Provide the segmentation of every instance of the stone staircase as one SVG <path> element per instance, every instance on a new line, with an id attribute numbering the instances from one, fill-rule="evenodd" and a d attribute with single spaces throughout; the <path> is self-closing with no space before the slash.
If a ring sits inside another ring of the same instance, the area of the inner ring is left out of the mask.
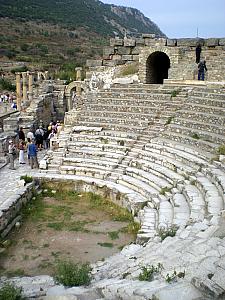
<path id="1" fill-rule="evenodd" d="M 132 85 L 127 87 L 116 86 L 108 91 L 102 91 L 84 103 L 82 110 L 78 112 L 73 128 L 67 126 L 58 139 L 59 148 L 51 153 L 45 178 L 54 178 L 66 180 L 79 180 L 91 185 L 104 186 L 123 195 L 120 203 L 131 210 L 141 227 L 137 237 L 137 243 L 126 247 L 120 253 L 93 265 L 94 280 L 91 286 L 79 293 L 76 289 L 70 292 L 79 299 L 196 299 L 225 299 L 225 282 L 221 274 L 225 273 L 225 259 L 224 218 L 223 214 L 225 203 L 225 169 L 223 161 L 215 161 L 219 145 L 225 144 L 224 138 L 225 122 L 224 124 L 225 95 L 224 90 L 204 87 L 179 87 L 178 95 L 171 97 L 174 87 L 161 86 L 157 87 L 142 85 Z M 150 282 L 142 282 L 137 280 L 143 266 L 156 265 L 162 263 L 165 269 Z M 185 279 L 176 278 L 170 283 L 166 282 L 167 274 L 171 275 L 174 270 L 185 273 Z M 175 236 L 160 240 L 161 231 L 169 231 L 173 229 Z M 67 295 L 68 291 L 62 290 L 60 295 Z M 91 293 L 86 298 L 85 293 Z M 57 295 L 56 289 L 52 294 Z"/>

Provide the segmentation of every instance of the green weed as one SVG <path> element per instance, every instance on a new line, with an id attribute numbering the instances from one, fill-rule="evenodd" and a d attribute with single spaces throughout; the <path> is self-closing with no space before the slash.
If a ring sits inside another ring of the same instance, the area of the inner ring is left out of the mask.
<path id="1" fill-rule="evenodd" d="M 56 267 L 56 272 L 55 279 L 57 282 L 69 287 L 76 286 L 87 285 L 90 283 L 91 279 L 90 273 L 91 269 L 89 265 L 90 264 L 74 264 L 73 262 L 69 261 L 59 261 Z"/>
<path id="2" fill-rule="evenodd" d="M 114 240 L 119 238 L 119 232 L 117 231 L 112 231 L 114 232 L 109 232 L 108 234 L 112 240 Z"/>
<path id="3" fill-rule="evenodd" d="M 22 288 L 16 287 L 14 284 L 10 283 L 5 283 L 0 289 L 0 300 L 22 300 L 26 298 L 22 295 Z"/>
<path id="4" fill-rule="evenodd" d="M 138 279 L 141 281 L 152 281 L 154 279 L 154 275 L 159 273 L 163 268 L 163 265 L 160 263 L 159 262 L 157 266 L 153 266 L 153 265 L 145 267 L 145 266 L 141 268 L 142 270 L 142 271 L 139 275 Z"/>
<path id="5" fill-rule="evenodd" d="M 169 237 L 167 236 L 173 237 L 175 236 L 178 229 L 178 227 L 174 225 L 170 226 L 172 227 L 166 227 L 168 228 L 163 227 L 159 228 L 158 233 L 159 237 L 160 236 L 162 242 L 166 237 Z"/>
<path id="6" fill-rule="evenodd" d="M 105 242 L 104 243 L 98 242 L 97 244 L 101 246 L 101 247 L 105 247 L 110 248 L 114 247 L 113 243 Z"/>
<path id="7" fill-rule="evenodd" d="M 217 148 L 217 153 L 220 155 L 225 155 L 225 145 L 220 145 L 222 146 L 219 146 L 218 150 Z"/>

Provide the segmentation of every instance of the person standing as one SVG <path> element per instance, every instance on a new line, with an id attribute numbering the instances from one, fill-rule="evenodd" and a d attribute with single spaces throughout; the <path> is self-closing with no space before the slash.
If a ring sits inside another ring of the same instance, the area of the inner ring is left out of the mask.
<path id="1" fill-rule="evenodd" d="M 206 62 L 207 61 L 203 60 L 198 64 L 198 80 L 200 80 L 204 81 L 205 77 L 205 71 L 207 71 Z"/>
<path id="2" fill-rule="evenodd" d="M 196 48 L 196 63 L 198 64 L 200 62 L 201 50 L 201 46 L 199 43 Z"/>
<path id="3" fill-rule="evenodd" d="M 28 147 L 29 147 L 28 150 L 30 158 L 31 169 L 35 168 L 33 167 L 38 168 L 37 152 L 37 148 L 35 144 L 35 140 L 33 139 L 31 143 Z"/>
<path id="4" fill-rule="evenodd" d="M 25 142 L 25 135 L 23 129 L 23 127 L 20 127 L 18 134 L 19 140 L 23 140 L 21 141 Z"/>
<path id="5" fill-rule="evenodd" d="M 14 145 L 12 140 L 9 140 L 8 155 L 9 153 L 9 162 L 10 164 L 9 169 L 15 170 L 14 164 L 14 160 L 16 155 L 16 149 L 15 145 Z"/>
<path id="6" fill-rule="evenodd" d="M 25 142 L 21 140 L 19 146 L 19 163 L 21 164 L 25 164 L 24 154 L 25 148 Z"/>

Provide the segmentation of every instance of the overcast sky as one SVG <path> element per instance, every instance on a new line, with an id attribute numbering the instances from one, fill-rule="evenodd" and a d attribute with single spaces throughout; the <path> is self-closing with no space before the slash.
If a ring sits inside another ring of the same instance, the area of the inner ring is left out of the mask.
<path id="1" fill-rule="evenodd" d="M 145 16 L 150 18 L 153 22 L 157 24 L 164 33 L 170 38 L 189 37 L 196 37 L 198 32 L 198 36 L 203 38 L 212 37 L 225 37 L 225 0 L 101 0 L 101 2 L 118 5 L 133 7 L 139 9 Z"/>

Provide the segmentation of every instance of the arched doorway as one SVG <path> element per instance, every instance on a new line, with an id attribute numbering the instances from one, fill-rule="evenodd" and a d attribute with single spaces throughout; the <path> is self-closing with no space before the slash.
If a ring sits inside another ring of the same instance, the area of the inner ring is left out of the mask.
<path id="1" fill-rule="evenodd" d="M 168 79 L 168 71 L 170 67 L 170 60 L 166 53 L 160 51 L 156 51 L 149 56 L 146 62 L 146 83 L 153 84 L 162 84 L 164 79 Z"/>

